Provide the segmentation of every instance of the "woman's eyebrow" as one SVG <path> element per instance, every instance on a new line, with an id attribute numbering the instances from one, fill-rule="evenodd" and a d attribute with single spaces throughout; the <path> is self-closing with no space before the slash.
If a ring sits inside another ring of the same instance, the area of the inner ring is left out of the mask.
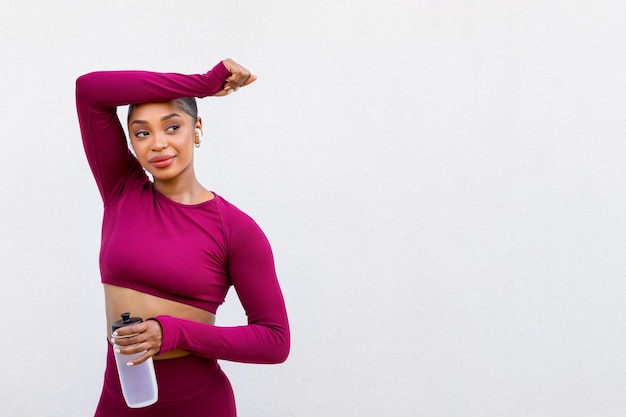
<path id="1" fill-rule="evenodd" d="M 171 114 L 166 115 L 161 118 L 161 121 L 165 121 L 172 118 L 177 117 L 181 117 L 179 114 L 175 113 L 171 113 Z M 136 124 L 148 124 L 148 122 L 144 120 L 136 119 L 131 122 L 131 125 Z"/>
<path id="2" fill-rule="evenodd" d="M 175 113 L 171 113 L 171 114 L 164 116 L 161 119 L 161 121 L 165 121 L 172 118 L 177 117 L 182 117 L 179 114 Z"/>

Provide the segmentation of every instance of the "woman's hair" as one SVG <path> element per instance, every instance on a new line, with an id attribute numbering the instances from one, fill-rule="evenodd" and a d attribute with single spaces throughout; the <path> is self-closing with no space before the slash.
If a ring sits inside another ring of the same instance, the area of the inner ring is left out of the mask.
<path id="1" fill-rule="evenodd" d="M 175 106 L 192 117 L 194 124 L 198 121 L 198 113 L 196 99 L 193 97 L 186 97 L 183 98 L 172 100 Z M 129 121 L 135 108 L 138 104 L 130 104 L 128 108 L 128 113 L 127 122 Z"/>

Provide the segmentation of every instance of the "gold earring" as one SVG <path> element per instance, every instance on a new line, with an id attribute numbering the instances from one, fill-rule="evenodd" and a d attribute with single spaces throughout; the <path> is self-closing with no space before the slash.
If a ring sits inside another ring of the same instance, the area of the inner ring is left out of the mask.
<path id="1" fill-rule="evenodd" d="M 200 129 L 196 128 L 195 130 L 196 136 L 196 140 L 194 144 L 195 147 L 198 148 L 200 147 L 201 141 L 201 136 L 202 134 Z"/>

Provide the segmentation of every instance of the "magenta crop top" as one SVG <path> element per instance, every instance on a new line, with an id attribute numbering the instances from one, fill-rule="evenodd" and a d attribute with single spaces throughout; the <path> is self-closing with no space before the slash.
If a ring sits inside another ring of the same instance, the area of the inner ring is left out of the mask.
<path id="1" fill-rule="evenodd" d="M 284 300 L 277 280 L 271 248 L 263 232 L 250 217 L 216 194 L 214 199 L 195 205 L 186 205 L 175 202 L 156 191 L 141 166 L 128 147 L 125 135 L 117 115 L 117 106 L 146 102 L 165 101 L 183 97 L 205 97 L 219 92 L 230 73 L 222 62 L 206 74 L 190 75 L 136 71 L 115 71 L 90 73 L 80 77 L 76 85 L 77 108 L 83 142 L 88 161 L 104 202 L 100 264 L 102 282 L 128 288 L 201 308 L 214 313 L 224 300 L 229 288 L 233 285 L 248 317 L 248 326 L 218 327 L 167 316 L 156 316 L 163 329 L 163 342 L 160 353 L 179 348 L 207 357 L 245 362 L 269 363 L 284 361 L 289 351 L 289 329 Z"/>

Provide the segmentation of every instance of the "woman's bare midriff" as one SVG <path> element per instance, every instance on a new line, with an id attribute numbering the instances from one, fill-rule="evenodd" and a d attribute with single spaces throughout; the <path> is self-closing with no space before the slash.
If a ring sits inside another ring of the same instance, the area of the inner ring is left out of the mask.
<path id="1" fill-rule="evenodd" d="M 212 313 L 202 309 L 151 295 L 130 289 L 106 284 L 104 284 L 106 316 L 107 316 L 107 328 L 108 340 L 111 341 L 111 326 L 115 321 L 120 320 L 121 313 L 130 312 L 132 317 L 140 317 L 145 319 L 162 315 L 166 315 L 214 325 L 216 316 Z M 167 352 L 161 355 L 154 356 L 154 360 L 170 359 L 189 355 L 189 352 L 179 349 L 175 349 Z"/>

